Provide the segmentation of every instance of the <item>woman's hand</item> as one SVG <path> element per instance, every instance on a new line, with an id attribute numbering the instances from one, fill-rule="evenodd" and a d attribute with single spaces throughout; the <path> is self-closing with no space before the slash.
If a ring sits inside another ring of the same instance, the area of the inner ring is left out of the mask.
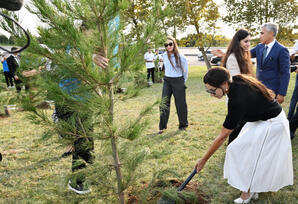
<path id="1" fill-rule="evenodd" d="M 28 77 L 34 76 L 40 73 L 41 72 L 34 69 L 33 70 L 27 71 L 23 71 L 22 74 L 23 76 Z"/>
<path id="2" fill-rule="evenodd" d="M 206 162 L 207 161 L 203 159 L 199 159 L 197 162 L 197 165 L 196 163 L 195 167 L 197 171 L 198 174 L 203 168 Z"/>
<path id="3" fill-rule="evenodd" d="M 207 161 L 214 153 L 222 144 L 231 133 L 233 131 L 232 129 L 228 129 L 223 127 L 219 136 L 214 140 L 212 144 L 202 158 L 199 160 L 198 161 L 195 167 L 197 170 L 197 172 L 200 172 L 204 166 Z"/>
<path id="4" fill-rule="evenodd" d="M 280 104 L 282 104 L 284 101 L 284 96 L 283 96 L 279 94 L 276 96 L 277 103 L 278 102 Z"/>
<path id="5" fill-rule="evenodd" d="M 104 57 L 99 53 L 95 53 L 97 54 L 93 54 L 93 60 L 95 64 L 102 68 L 106 68 L 108 65 L 109 59 L 108 59 Z"/>
<path id="6" fill-rule="evenodd" d="M 222 50 L 218 49 L 214 49 L 216 50 L 212 50 L 211 53 L 216 56 L 219 57 L 224 57 L 225 55 L 225 54 Z"/>

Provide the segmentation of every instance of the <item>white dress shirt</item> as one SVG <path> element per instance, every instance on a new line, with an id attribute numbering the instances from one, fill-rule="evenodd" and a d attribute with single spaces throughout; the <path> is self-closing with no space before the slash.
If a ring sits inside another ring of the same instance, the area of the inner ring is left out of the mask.
<path id="1" fill-rule="evenodd" d="M 264 45 L 268 47 L 267 50 L 266 57 L 267 57 L 271 50 L 276 41 L 275 38 L 273 41 L 268 44 L 266 44 Z"/>
<path id="2" fill-rule="evenodd" d="M 294 53 L 298 52 L 298 42 L 297 40 L 293 48 L 293 49 L 290 54 L 291 55 L 296 54 Z"/>

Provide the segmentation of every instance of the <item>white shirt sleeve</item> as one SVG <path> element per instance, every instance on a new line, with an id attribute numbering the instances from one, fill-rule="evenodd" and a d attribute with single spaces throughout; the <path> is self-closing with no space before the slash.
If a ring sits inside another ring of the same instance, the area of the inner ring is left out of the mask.
<path id="1" fill-rule="evenodd" d="M 294 53 L 298 52 L 298 41 L 297 41 L 294 46 L 293 49 L 290 54 L 291 55 L 296 54 Z"/>
<path id="2" fill-rule="evenodd" d="M 181 63 L 183 70 L 184 83 L 185 82 L 186 82 L 188 78 L 188 63 L 186 59 L 183 55 L 180 55 L 181 59 Z"/>
<path id="3" fill-rule="evenodd" d="M 238 64 L 237 60 L 234 54 L 232 53 L 231 53 L 227 60 L 226 64 L 226 68 L 229 70 L 231 78 L 232 76 L 233 78 L 233 76 L 241 74 L 239 65 Z"/>

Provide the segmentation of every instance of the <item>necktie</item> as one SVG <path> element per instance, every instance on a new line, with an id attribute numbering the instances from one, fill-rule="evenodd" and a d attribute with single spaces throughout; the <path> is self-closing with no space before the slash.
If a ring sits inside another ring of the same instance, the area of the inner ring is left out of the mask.
<path id="1" fill-rule="evenodd" d="M 266 57 L 268 46 L 265 46 L 263 53 L 262 59 L 262 63 L 263 65 Z"/>

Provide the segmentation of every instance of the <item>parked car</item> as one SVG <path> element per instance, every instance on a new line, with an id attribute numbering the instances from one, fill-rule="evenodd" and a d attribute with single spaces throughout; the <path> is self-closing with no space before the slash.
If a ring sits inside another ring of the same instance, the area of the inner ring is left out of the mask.
<path id="1" fill-rule="evenodd" d="M 159 51 L 159 55 L 162 55 L 166 50 L 163 48 L 159 48 L 158 51 Z"/>
<path id="2" fill-rule="evenodd" d="M 212 55 L 210 62 L 212 65 L 216 66 L 220 66 L 222 58 L 223 57 L 213 56 Z"/>
<path id="3" fill-rule="evenodd" d="M 206 52 L 205 50 L 207 57 L 207 58 L 210 62 L 212 56 L 214 55 L 211 53 L 211 50 L 207 50 Z M 198 60 L 200 61 L 204 61 L 204 60 L 202 52 L 199 51 L 198 56 Z"/>

